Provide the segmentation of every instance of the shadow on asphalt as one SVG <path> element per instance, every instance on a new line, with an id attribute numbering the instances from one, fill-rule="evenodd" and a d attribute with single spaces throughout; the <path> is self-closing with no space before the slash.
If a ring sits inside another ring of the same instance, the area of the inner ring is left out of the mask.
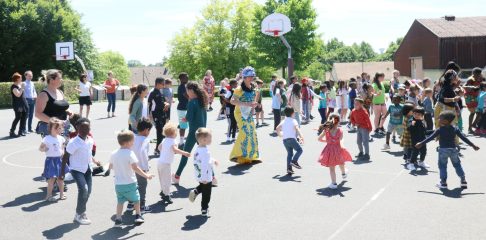
<path id="1" fill-rule="evenodd" d="M 381 151 L 385 153 L 386 153 L 395 157 L 399 157 L 403 156 L 404 152 L 403 154 L 403 151 L 394 151 L 396 152 L 390 151 Z"/>
<path id="2" fill-rule="evenodd" d="M 149 205 L 151 211 L 144 214 L 154 214 L 164 212 L 172 212 L 182 210 L 182 208 L 173 209 L 167 210 L 166 208 L 170 205 L 163 203 L 160 201 L 151 205 Z"/>
<path id="3" fill-rule="evenodd" d="M 352 163 L 356 165 L 368 164 L 374 162 L 370 160 L 355 159 L 357 160 L 353 160 Z"/>
<path id="4" fill-rule="evenodd" d="M 12 207 L 16 207 L 18 206 L 32 203 L 42 201 L 41 203 L 44 202 L 48 203 L 47 201 L 43 201 L 46 195 L 47 194 L 43 191 L 39 192 L 35 192 L 27 194 L 17 197 L 13 200 L 2 205 L 3 208 Z M 41 189 L 43 188 L 38 188 Z"/>
<path id="5" fill-rule="evenodd" d="M 277 179 L 281 182 L 302 182 L 299 180 L 297 180 L 301 178 L 300 176 L 296 176 L 287 174 L 285 175 L 275 175 L 275 176 L 271 178 L 273 179 Z"/>
<path id="6" fill-rule="evenodd" d="M 342 193 L 350 190 L 353 188 L 348 187 L 344 187 L 344 185 L 346 182 L 347 181 L 343 181 L 339 184 L 337 189 L 331 189 L 327 187 L 326 188 L 316 189 L 317 194 L 323 196 L 331 197 L 336 196 L 344 197 L 346 196 Z"/>
<path id="7" fill-rule="evenodd" d="M 172 198 L 188 198 L 190 191 L 194 189 L 195 188 L 186 188 L 182 186 L 178 185 L 180 184 L 175 184 L 176 191 L 172 192 Z"/>
<path id="8" fill-rule="evenodd" d="M 113 227 L 104 231 L 92 235 L 92 239 L 95 240 L 117 239 L 128 239 L 143 235 L 143 233 L 137 232 L 130 236 L 126 236 L 131 233 L 129 232 L 133 229 L 138 225 L 131 224 L 133 225 L 124 226 L 120 227 Z"/>
<path id="9" fill-rule="evenodd" d="M 201 215 L 195 215 L 193 216 L 189 215 L 187 216 L 186 217 L 187 221 L 185 222 L 183 228 L 182 226 L 181 230 L 186 231 L 190 231 L 198 229 L 204 224 L 207 222 L 208 217 L 205 217 Z"/>
<path id="10" fill-rule="evenodd" d="M 419 191 L 417 192 L 424 193 L 433 194 L 438 195 L 442 195 L 451 198 L 462 198 L 462 196 L 469 195 L 482 195 L 486 194 L 481 192 L 477 193 L 461 193 L 465 190 L 459 187 L 458 188 L 450 189 L 440 189 L 440 192 L 423 191 Z"/>
<path id="11" fill-rule="evenodd" d="M 413 176 L 422 176 L 429 175 L 429 173 L 437 173 L 437 171 L 429 171 L 429 170 L 425 168 L 419 167 L 418 170 L 410 171 L 409 174 Z M 406 169 L 406 166 L 403 167 Z"/>
<path id="12" fill-rule="evenodd" d="M 77 229 L 80 225 L 77 223 L 73 223 L 67 223 L 60 225 L 48 230 L 46 230 L 42 232 L 43 236 L 47 239 L 62 239 L 65 234 L 70 232 L 75 229 Z"/>
<path id="13" fill-rule="evenodd" d="M 246 174 L 249 169 L 254 165 L 252 164 L 236 164 L 238 165 L 234 165 L 227 168 L 227 171 L 223 172 L 223 174 L 230 174 L 228 175 L 238 176 Z"/>
<path id="14" fill-rule="evenodd" d="M 17 138 L 16 137 L 4 136 L 6 137 L 2 137 L 1 136 L 0 141 L 5 141 L 13 139 Z"/>

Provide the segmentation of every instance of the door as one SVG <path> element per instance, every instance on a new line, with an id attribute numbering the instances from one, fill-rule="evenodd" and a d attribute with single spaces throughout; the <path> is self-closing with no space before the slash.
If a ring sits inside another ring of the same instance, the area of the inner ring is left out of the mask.
<path id="1" fill-rule="evenodd" d="M 423 70 L 423 61 L 422 57 L 412 57 L 411 59 L 410 57 L 411 63 L 411 75 L 412 79 L 423 79 L 424 75 Z"/>

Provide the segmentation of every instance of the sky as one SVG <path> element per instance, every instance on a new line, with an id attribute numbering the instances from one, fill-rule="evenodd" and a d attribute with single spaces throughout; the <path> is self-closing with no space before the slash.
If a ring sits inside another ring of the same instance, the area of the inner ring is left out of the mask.
<path id="1" fill-rule="evenodd" d="M 113 50 L 121 53 L 128 60 L 138 60 L 145 64 L 161 62 L 164 56 L 169 56 L 168 43 L 172 37 L 186 27 L 191 27 L 201 15 L 201 11 L 210 0 L 71 0 L 72 7 L 82 15 L 82 22 L 92 33 L 93 40 L 97 48 L 101 51 Z M 463 2 L 448 0 L 314 0 L 313 5 L 318 14 L 317 21 L 319 27 L 317 31 L 325 41 L 335 37 L 347 44 L 364 41 L 369 42 L 377 53 L 382 49 L 386 49 L 390 42 L 404 36 L 415 19 L 428 18 L 437 18 L 447 15 L 453 15 L 457 17 L 478 16 L 485 15 L 484 6 L 480 0 L 467 0 Z M 255 0 L 260 4 L 266 0 Z"/>

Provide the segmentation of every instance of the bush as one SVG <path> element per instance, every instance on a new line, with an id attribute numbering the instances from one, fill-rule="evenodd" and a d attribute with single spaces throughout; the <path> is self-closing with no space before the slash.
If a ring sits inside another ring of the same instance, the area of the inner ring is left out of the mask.
<path id="1" fill-rule="evenodd" d="M 66 98 L 70 103 L 79 101 L 78 100 L 78 93 L 75 89 L 78 85 L 79 81 L 63 80 L 63 84 L 60 89 L 63 91 Z M 11 101 L 10 87 L 12 84 L 12 82 L 4 82 L 0 83 L 0 108 L 11 108 Z M 37 93 L 39 93 L 44 89 L 46 85 L 44 83 L 40 82 L 34 82 L 35 87 L 37 91 Z"/>

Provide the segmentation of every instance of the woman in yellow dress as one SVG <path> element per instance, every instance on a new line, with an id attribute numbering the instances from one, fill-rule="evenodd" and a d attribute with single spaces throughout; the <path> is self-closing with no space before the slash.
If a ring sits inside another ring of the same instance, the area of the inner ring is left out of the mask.
<path id="1" fill-rule="evenodd" d="M 235 105 L 235 109 L 234 113 L 239 131 L 237 138 L 230 156 L 231 161 L 241 164 L 246 164 L 251 163 L 254 161 L 260 161 L 259 157 L 258 144 L 256 129 L 252 114 L 252 109 L 257 106 L 256 98 L 258 99 L 254 84 L 252 82 L 256 74 L 252 67 L 246 67 L 242 72 L 243 80 L 240 87 L 234 90 L 233 96 L 231 100 L 231 104 Z"/>

